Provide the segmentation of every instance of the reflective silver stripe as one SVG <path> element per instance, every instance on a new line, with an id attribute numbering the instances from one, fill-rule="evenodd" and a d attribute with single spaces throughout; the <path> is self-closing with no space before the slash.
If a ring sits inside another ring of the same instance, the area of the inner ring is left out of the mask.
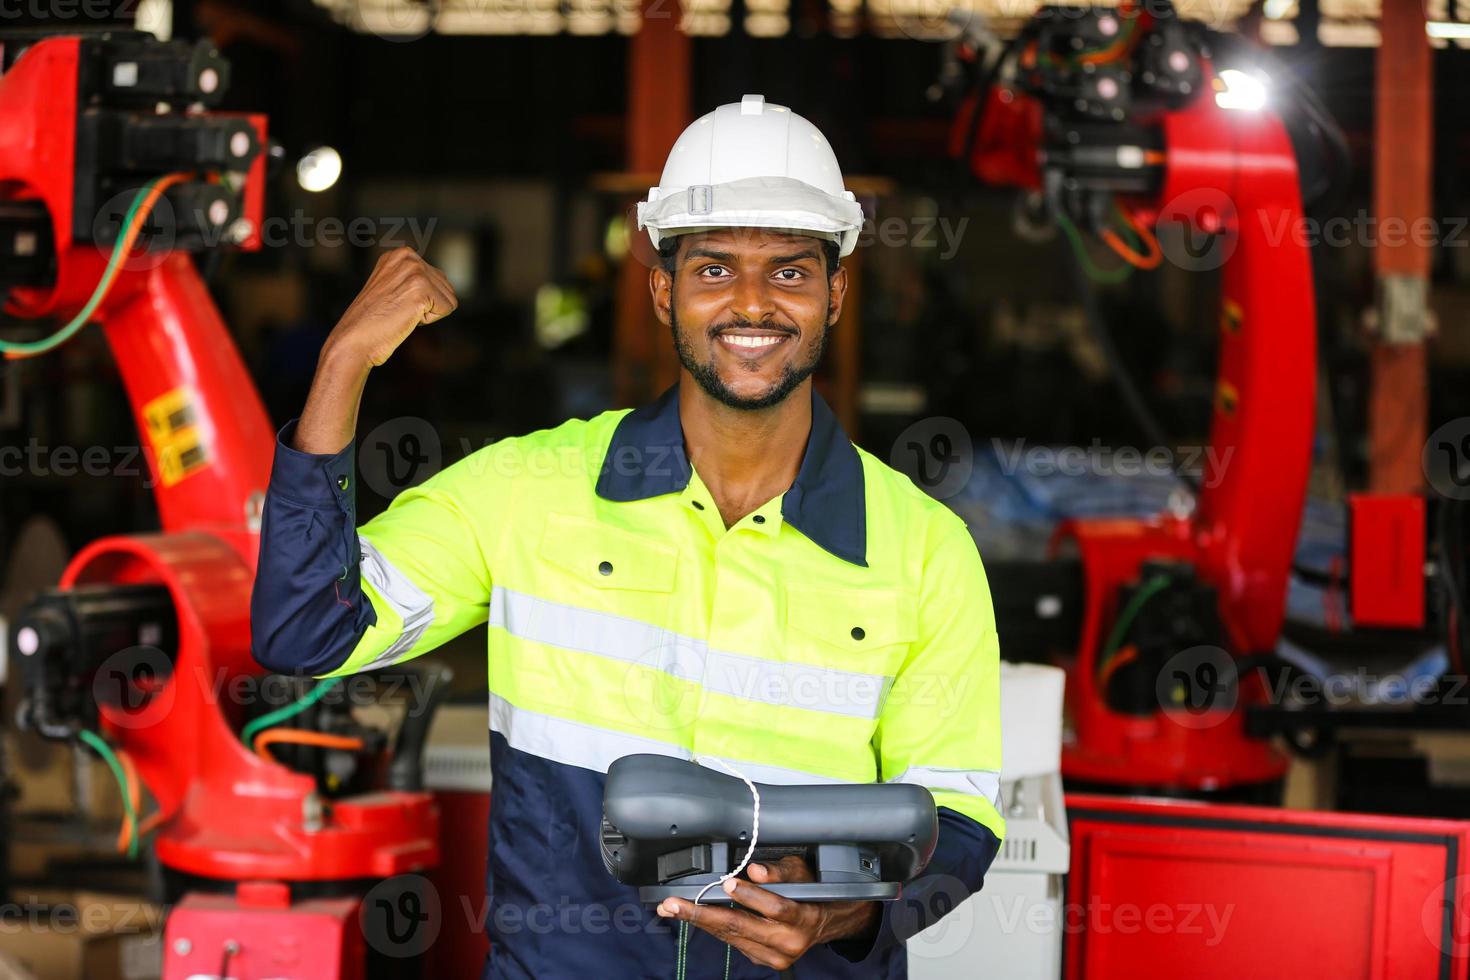
<path id="1" fill-rule="evenodd" d="M 626 755 L 653 754 L 689 760 L 694 754 L 685 747 L 520 708 L 493 692 L 489 697 L 489 728 L 504 736 L 511 748 L 551 761 L 605 773 L 613 762 Z M 844 782 L 835 778 L 740 760 L 720 759 L 755 781 L 771 784 L 827 784 Z"/>
<path id="2" fill-rule="evenodd" d="M 744 699 L 868 719 L 877 717 L 892 678 L 884 676 L 774 660 L 709 649 L 707 642 L 624 616 L 576 607 L 497 586 L 492 589 L 489 622 L 516 637 L 663 671 L 678 679 L 702 685 L 708 691 Z"/>
<path id="3" fill-rule="evenodd" d="M 948 790 L 966 795 L 982 797 L 998 810 L 1000 805 L 1000 775 L 998 771 L 980 770 L 963 770 L 917 767 L 910 767 L 900 775 L 886 782 L 905 783 L 923 786 L 932 790 Z"/>
<path id="4" fill-rule="evenodd" d="M 399 617 L 402 623 L 402 631 L 392 644 L 377 657 L 359 669 L 370 670 L 390 665 L 410 650 L 432 623 L 434 612 L 432 599 L 407 576 L 384 557 L 367 538 L 359 534 L 362 578 L 382 597 Z"/>

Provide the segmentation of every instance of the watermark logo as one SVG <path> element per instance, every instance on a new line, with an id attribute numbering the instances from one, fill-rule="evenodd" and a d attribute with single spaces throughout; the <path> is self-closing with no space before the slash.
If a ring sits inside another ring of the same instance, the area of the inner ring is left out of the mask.
<path id="1" fill-rule="evenodd" d="M 437 938 L 442 924 L 441 904 L 439 894 L 431 882 L 423 876 L 410 874 L 383 880 L 367 892 L 359 909 L 359 922 L 366 940 L 372 949 L 387 956 L 402 959 L 421 955 L 429 949 Z"/>
<path id="2" fill-rule="evenodd" d="M 929 495 L 941 500 L 951 498 L 969 483 L 974 467 L 973 448 L 969 434 L 963 424 L 951 417 L 930 417 L 918 421 L 907 427 L 896 439 L 890 452 L 889 462 L 894 468 L 909 475 Z"/>
<path id="3" fill-rule="evenodd" d="M 1239 696 L 1238 673 L 1234 659 L 1224 650 L 1216 646 L 1200 645 L 1182 651 L 1165 662 L 1156 679 L 1156 694 L 1162 713 L 1173 722 L 1189 729 L 1208 729 L 1222 724 L 1234 710 Z"/>
<path id="4" fill-rule="evenodd" d="M 1088 446 L 1028 446 L 1024 439 L 1009 443 L 997 438 L 992 440 L 992 449 L 1003 473 L 1010 477 L 1022 473 L 1035 478 L 1101 476 L 1130 478 L 1143 476 L 1161 478 L 1192 476 L 1205 489 L 1215 488 L 1223 480 L 1235 450 L 1232 445 L 1220 453 L 1215 446 L 1155 446 L 1144 450 L 1131 446 L 1111 447 L 1094 438 Z"/>
<path id="5" fill-rule="evenodd" d="M 691 731 L 700 703 L 700 682 L 705 668 L 706 654 L 690 641 L 672 636 L 666 641 L 651 647 L 624 672 L 622 696 L 629 715 L 641 727 L 658 732 Z"/>
<path id="6" fill-rule="evenodd" d="M 1421 466 L 1426 479 L 1433 488 L 1444 497 L 1457 500 L 1470 499 L 1470 416 L 1454 419 L 1438 427 L 1428 438 L 1421 452 Z"/>
<path id="7" fill-rule="evenodd" d="M 1177 267 L 1192 271 L 1207 271 L 1219 269 L 1234 255 L 1238 241 L 1236 208 L 1232 199 L 1221 191 L 1210 188 L 1199 188 L 1180 195 L 1165 204 L 1159 211 L 1157 233 L 1161 252 L 1165 259 Z"/>
<path id="8" fill-rule="evenodd" d="M 436 428 L 426 419 L 403 415 L 383 422 L 368 433 L 358 449 L 358 465 L 362 480 L 374 492 L 386 498 L 392 498 L 405 489 L 422 483 L 442 468 L 442 448 Z"/>
<path id="9" fill-rule="evenodd" d="M 1470 876 L 1458 876 L 1445 882 L 1436 884 L 1425 898 L 1420 911 L 1420 922 L 1425 934 L 1439 951 L 1458 960 L 1470 955 L 1470 896 Z"/>
<path id="10" fill-rule="evenodd" d="M 0 22 L 25 18 L 32 21 L 66 21 L 77 20 L 114 21 L 136 13 L 137 0 L 123 0 L 122 4 L 113 0 L 0 0 Z"/>
<path id="11" fill-rule="evenodd" d="M 905 944 L 913 957 L 931 960 L 943 960 L 963 953 L 977 925 L 977 903 L 968 900 L 969 892 L 962 883 L 950 876 L 939 876 L 937 883 L 923 900 L 900 898 L 896 903 L 891 921 L 899 936 L 907 936 L 920 927 L 924 929 Z"/>
<path id="12" fill-rule="evenodd" d="M 123 649 L 105 659 L 94 674 L 91 686 L 94 701 L 116 728 L 136 730 L 150 727 L 161 722 L 171 711 L 175 697 L 175 685 L 170 682 L 173 672 L 172 660 L 162 649 L 153 645 L 139 645 Z"/>
<path id="13" fill-rule="evenodd" d="M 371 34 L 383 40 L 398 43 L 407 43 L 421 39 L 433 31 L 436 4 L 417 3 L 410 0 L 388 0 L 370 5 L 354 4 L 349 22 L 354 29 Z"/>
<path id="14" fill-rule="evenodd" d="M 143 219 L 137 238 L 121 262 L 121 271 L 137 272 L 150 270 L 160 265 L 167 257 L 177 241 L 177 222 L 173 207 L 166 196 L 160 196 Z M 130 189 L 112 196 L 98 209 L 92 227 L 93 240 L 99 242 L 115 242 L 119 244 L 126 230 L 125 221 L 137 198 L 137 189 Z"/>
<path id="15" fill-rule="evenodd" d="M 895 28 L 904 36 L 914 40 L 929 41 L 947 41 L 958 37 L 977 16 L 983 16 L 977 11 L 975 0 L 889 0 L 888 9 Z"/>

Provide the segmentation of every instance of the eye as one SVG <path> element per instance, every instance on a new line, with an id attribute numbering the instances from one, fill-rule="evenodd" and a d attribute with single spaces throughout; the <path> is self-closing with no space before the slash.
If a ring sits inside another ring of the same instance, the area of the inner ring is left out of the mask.
<path id="1" fill-rule="evenodd" d="M 706 278 L 723 278 L 727 277 L 730 271 L 724 266 L 711 264 L 699 270 L 699 276 Z"/>
<path id="2" fill-rule="evenodd" d="M 786 281 L 799 281 L 807 276 L 802 270 L 792 267 L 780 269 L 775 276 Z"/>

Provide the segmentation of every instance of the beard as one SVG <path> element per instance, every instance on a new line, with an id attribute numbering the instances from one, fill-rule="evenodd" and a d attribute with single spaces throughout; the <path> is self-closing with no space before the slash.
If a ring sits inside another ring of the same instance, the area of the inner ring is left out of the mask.
<path id="1" fill-rule="evenodd" d="M 705 393 L 727 407 L 740 410 L 753 411 L 774 407 L 784 401 L 799 385 L 813 374 L 819 364 L 833 328 L 832 324 L 824 325 L 808 358 L 799 364 L 788 363 L 775 383 L 764 393 L 753 396 L 742 396 L 730 388 L 720 376 L 714 365 L 713 354 L 705 364 L 698 361 L 692 348 L 681 334 L 671 301 L 670 316 L 674 345 L 681 364 L 690 374 Z M 720 323 L 709 326 L 708 333 L 712 344 L 718 342 L 713 339 L 720 330 L 736 327 L 735 323 Z"/>

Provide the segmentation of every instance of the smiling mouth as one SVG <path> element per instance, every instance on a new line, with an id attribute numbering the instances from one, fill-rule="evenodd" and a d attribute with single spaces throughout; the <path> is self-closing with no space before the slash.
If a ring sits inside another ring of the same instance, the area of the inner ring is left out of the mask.
<path id="1" fill-rule="evenodd" d="M 788 333 L 772 332 L 721 331 L 716 339 L 728 347 L 742 353 L 761 353 L 772 349 L 790 338 Z"/>

